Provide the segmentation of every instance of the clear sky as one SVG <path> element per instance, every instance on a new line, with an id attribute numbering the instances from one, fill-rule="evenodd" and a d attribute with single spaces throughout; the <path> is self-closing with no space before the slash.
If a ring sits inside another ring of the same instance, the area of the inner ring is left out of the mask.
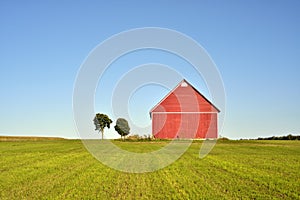
<path id="1" fill-rule="evenodd" d="M 110 36 L 129 29 L 145 27 L 159 27 L 173 29 L 188 35 L 204 47 L 217 65 L 223 80 L 226 92 L 226 115 L 221 135 L 231 138 L 248 138 L 265 137 L 275 135 L 300 134 L 300 36 L 300 1 L 188 1 L 29 1 L 6 0 L 0 2 L 0 89 L 1 93 L 0 104 L 0 135 L 56 136 L 70 138 L 78 138 L 73 120 L 72 101 L 73 88 L 78 70 L 90 51 Z M 203 81 L 194 76 L 193 72 L 185 69 L 186 63 L 171 55 L 149 50 L 134 53 L 116 61 L 115 65 L 126 65 L 128 70 L 143 63 L 158 62 L 173 67 L 202 93 L 209 96 Z M 148 112 L 169 90 L 157 85 L 151 85 L 140 88 L 132 95 L 129 104 L 129 112 L 133 122 L 141 126 L 150 125 Z M 95 96 L 95 112 L 105 112 L 111 114 L 107 106 L 109 102 L 108 97 L 114 87 L 113 82 L 107 81 L 107 95 L 98 91 Z M 115 76 L 122 75 L 117 67 L 112 67 L 103 80 L 114 80 Z"/>

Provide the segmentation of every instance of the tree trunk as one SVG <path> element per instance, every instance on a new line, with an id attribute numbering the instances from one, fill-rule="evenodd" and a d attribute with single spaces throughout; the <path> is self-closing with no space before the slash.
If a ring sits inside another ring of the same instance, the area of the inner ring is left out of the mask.
<path id="1" fill-rule="evenodd" d="M 99 130 L 100 133 L 101 131 L 102 139 L 103 140 L 104 135 L 103 131 L 104 133 L 104 130 Z"/>

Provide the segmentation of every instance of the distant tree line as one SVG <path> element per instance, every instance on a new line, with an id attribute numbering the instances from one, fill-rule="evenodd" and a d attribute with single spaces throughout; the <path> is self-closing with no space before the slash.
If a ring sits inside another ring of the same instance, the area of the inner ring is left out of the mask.
<path id="1" fill-rule="evenodd" d="M 300 140 L 300 135 L 296 136 L 294 136 L 290 134 L 286 136 L 275 136 L 264 138 L 260 138 L 260 137 L 256 140 Z"/>
<path id="2" fill-rule="evenodd" d="M 128 136 L 127 139 L 129 141 L 150 141 L 154 139 L 154 138 L 150 136 L 152 135 L 145 135 L 141 136 L 137 134 L 133 134 L 135 135 Z"/>

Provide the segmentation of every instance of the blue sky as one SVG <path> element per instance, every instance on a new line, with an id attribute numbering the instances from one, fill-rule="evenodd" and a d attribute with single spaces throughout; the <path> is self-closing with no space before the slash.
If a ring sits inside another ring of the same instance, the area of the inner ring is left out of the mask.
<path id="1" fill-rule="evenodd" d="M 184 1 L 178 2 L 166 1 L 80 1 L 0 1 L 0 89 L 1 93 L 0 104 L 0 135 L 24 135 L 55 136 L 71 138 L 78 138 L 73 120 L 72 103 L 73 88 L 77 73 L 81 65 L 93 48 L 114 34 L 134 28 L 149 27 L 159 27 L 173 29 L 188 35 L 204 47 L 217 65 L 223 80 L 226 92 L 226 115 L 221 135 L 231 138 L 252 138 L 292 133 L 300 134 L 300 81 L 299 77 L 300 73 L 300 1 Z M 161 62 L 172 66 L 205 95 L 209 95 L 203 82 L 190 71 L 183 67 L 187 64 L 169 55 L 155 51 L 142 51 L 120 59 L 114 64 L 127 65 L 127 70 L 137 65 L 150 62 Z M 142 125 L 149 124 L 150 120 L 145 117 L 145 112 L 169 90 L 160 86 L 153 85 L 143 87 L 132 96 L 129 107 L 133 122 Z M 97 91 L 95 98 L 95 112 L 109 112 L 108 106 L 99 99 L 107 99 L 103 102 L 109 103 L 108 96 Z M 105 80 L 122 75 L 117 68 L 112 67 Z M 109 84 L 106 91 L 109 95 L 114 87 Z M 151 94 L 151 98 L 145 98 L 145 94 Z M 139 107 L 142 100 L 146 106 Z"/>

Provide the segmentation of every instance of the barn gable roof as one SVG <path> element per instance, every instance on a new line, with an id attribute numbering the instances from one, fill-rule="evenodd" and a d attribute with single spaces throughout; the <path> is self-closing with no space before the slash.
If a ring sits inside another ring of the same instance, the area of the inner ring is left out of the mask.
<path id="1" fill-rule="evenodd" d="M 173 94 L 174 91 L 183 84 L 185 83 L 192 88 L 193 88 L 194 91 L 198 94 L 209 104 L 218 112 L 220 112 L 220 110 L 212 103 L 203 95 L 192 85 L 187 81 L 184 79 L 180 82 L 179 82 L 177 86 L 173 89 L 158 103 L 150 110 L 150 116 L 152 112 L 160 105 L 172 94 Z"/>

